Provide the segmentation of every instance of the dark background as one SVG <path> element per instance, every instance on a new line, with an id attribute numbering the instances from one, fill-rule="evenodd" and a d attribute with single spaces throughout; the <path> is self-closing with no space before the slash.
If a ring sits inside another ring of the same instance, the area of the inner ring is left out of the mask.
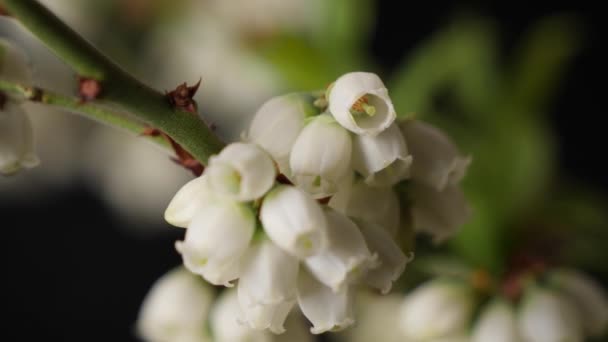
<path id="1" fill-rule="evenodd" d="M 116 218 L 101 200 L 75 180 L 72 187 L 47 196 L 30 198 L 26 203 L 0 203 L 2 238 L 2 285 L 0 301 L 4 316 L 0 337 L 4 341 L 52 340 L 71 341 L 134 341 L 133 327 L 141 301 L 154 280 L 181 261 L 172 245 L 183 233 L 177 229 L 149 238 L 128 235 L 119 226 L 126 223 Z M 600 91 L 606 89 L 600 79 L 600 37 L 593 9 L 580 1 L 565 5 L 554 2 L 550 5 L 530 2 L 506 2 L 502 5 L 490 5 L 485 2 L 423 2 L 379 1 L 378 24 L 370 49 L 386 70 L 395 67 L 403 55 L 448 21 L 456 11 L 472 11 L 495 19 L 502 35 L 504 57 L 508 56 L 513 43 L 537 20 L 549 14 L 564 12 L 576 14 L 584 31 L 583 50 L 575 58 L 567 72 L 549 109 L 559 143 L 559 160 L 563 176 L 581 181 L 601 189 L 605 193 L 608 188 L 608 170 L 605 164 L 605 128 L 602 124 L 605 109 L 599 106 L 602 99 Z"/>

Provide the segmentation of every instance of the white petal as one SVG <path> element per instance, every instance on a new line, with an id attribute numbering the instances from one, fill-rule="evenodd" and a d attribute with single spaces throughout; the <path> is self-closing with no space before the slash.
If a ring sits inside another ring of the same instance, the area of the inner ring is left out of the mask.
<path id="1" fill-rule="evenodd" d="M 446 134 L 437 128 L 426 123 L 416 120 L 406 120 L 401 125 L 401 129 L 410 153 L 413 157 L 413 162 L 411 168 L 411 179 L 424 183 L 440 191 L 451 185 L 457 184 L 464 176 L 471 161 L 470 157 L 461 155 L 456 146 Z"/>
<path id="2" fill-rule="evenodd" d="M 396 124 L 394 124 L 376 136 L 360 135 L 353 138 L 353 168 L 362 175 L 367 183 L 377 186 L 392 186 L 400 181 L 409 177 L 409 170 L 412 163 L 412 156 L 408 155 L 407 149 L 401 132 Z"/>
<path id="3" fill-rule="evenodd" d="M 20 106 L 10 99 L 7 99 L 0 109 L 0 174 L 11 174 L 16 172 L 23 168 L 31 168 L 39 165 L 39 160 L 34 151 L 34 141 L 32 125 L 27 115 L 23 111 Z"/>
<path id="4" fill-rule="evenodd" d="M 304 127 L 293 146 L 290 157 L 290 165 L 292 178 L 296 184 L 317 198 L 326 197 L 335 193 L 338 189 L 338 184 L 347 173 L 351 171 L 350 167 L 352 144 L 350 135 L 327 114 L 323 114 L 316 117 Z"/>
<path id="5" fill-rule="evenodd" d="M 327 220 L 328 240 L 328 245 L 326 250 L 317 255 L 312 256 L 306 259 L 305 263 L 311 274 L 324 284 L 336 292 L 365 276 L 369 269 L 377 266 L 377 255 L 372 255 L 367 246 L 364 238 L 356 224 L 351 221 L 348 217 L 332 209 L 328 208 L 325 212 Z"/>
<path id="6" fill-rule="evenodd" d="M 169 204 L 164 215 L 166 221 L 172 225 L 179 227 L 186 228 L 190 223 L 196 214 L 208 203 L 213 201 L 218 197 L 210 190 L 208 183 L 208 177 L 203 175 L 188 182 L 178 191 Z"/>
<path id="7" fill-rule="evenodd" d="M 273 340 L 271 335 L 265 332 L 252 329 L 246 325 L 239 322 L 238 318 L 242 316 L 242 314 L 238 300 L 236 290 L 229 289 L 223 292 L 212 309 L 210 315 L 210 323 L 215 342 L 270 342 Z"/>
<path id="8" fill-rule="evenodd" d="M 354 314 L 353 310 L 354 296 L 351 289 L 346 287 L 339 292 L 335 292 L 321 283 L 312 276 L 306 270 L 302 269 L 299 273 L 298 280 L 298 303 L 303 313 L 313 325 L 310 331 L 314 334 L 320 334 L 329 331 L 338 331 L 346 328 L 354 323 Z"/>
<path id="9" fill-rule="evenodd" d="M 519 335 L 514 309 L 509 303 L 502 299 L 496 299 L 489 304 L 484 308 L 473 329 L 472 333 L 471 342 L 484 342 L 488 341 L 499 342 L 521 342 L 523 341 Z"/>
<path id="10" fill-rule="evenodd" d="M 329 104 L 329 110 L 336 120 L 345 128 L 357 134 L 361 134 L 376 135 L 386 129 L 394 122 L 396 115 L 392 102 L 388 96 L 388 92 L 382 81 L 376 74 L 363 72 L 352 72 L 344 75 L 337 79 L 330 90 L 328 98 Z M 374 115 L 370 116 L 364 114 L 358 115 L 354 115 L 350 112 L 354 104 L 365 95 L 368 104 L 374 107 L 375 111 Z"/>
<path id="11" fill-rule="evenodd" d="M 279 186 L 271 191 L 264 199 L 260 213 L 260 218 L 266 233 L 273 242 L 287 252 L 299 258 L 304 258 L 319 253 L 326 248 L 327 240 L 327 226 L 325 216 L 319 204 L 305 192 L 293 186 Z"/>

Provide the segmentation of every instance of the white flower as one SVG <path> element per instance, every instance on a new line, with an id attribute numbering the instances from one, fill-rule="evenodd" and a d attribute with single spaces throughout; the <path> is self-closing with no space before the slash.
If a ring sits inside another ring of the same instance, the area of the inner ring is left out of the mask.
<path id="1" fill-rule="evenodd" d="M 397 280 L 404 271 L 408 262 L 412 260 L 413 255 L 409 257 L 405 255 L 392 236 L 382 227 L 373 223 L 361 221 L 356 221 L 370 251 L 377 254 L 380 263 L 378 267 L 369 270 L 365 278 L 367 284 L 375 288 L 380 290 L 382 294 L 386 294 L 391 290 L 393 282 Z"/>
<path id="2" fill-rule="evenodd" d="M 215 342 L 272 342 L 272 336 L 264 331 L 255 330 L 246 325 L 239 322 L 237 318 L 242 316 L 242 312 L 238 300 L 236 290 L 229 289 L 223 292 L 214 305 L 210 314 L 210 325 Z"/>
<path id="3" fill-rule="evenodd" d="M 342 179 L 351 169 L 351 156 L 352 144 L 350 134 L 334 121 L 332 117 L 324 113 L 314 118 L 306 125 L 297 138 L 293 146 L 290 157 L 291 178 L 298 185 L 318 199 L 334 194 L 338 189 L 338 185 Z"/>
<path id="4" fill-rule="evenodd" d="M 220 285 L 231 286 L 230 282 L 239 276 L 241 258 L 248 247 L 254 232 L 255 224 L 255 217 L 250 208 L 244 205 L 226 200 L 222 200 L 213 203 L 209 203 L 201 208 L 188 227 L 184 241 L 176 241 L 176 248 L 183 258 L 184 264 L 191 272 L 198 274 L 214 285 Z"/>
<path id="5" fill-rule="evenodd" d="M 473 329 L 471 339 L 472 342 L 485 342 L 489 341 L 498 342 L 521 342 L 522 340 L 519 334 L 514 309 L 509 303 L 502 299 L 496 299 L 489 304 L 484 308 Z"/>
<path id="6" fill-rule="evenodd" d="M 522 306 L 519 313 L 518 322 L 519 329 L 523 337 L 526 342 L 554 342 L 559 341 L 578 342 L 582 342 L 584 339 L 582 323 L 582 318 L 576 308 L 566 297 L 555 291 L 545 289 L 535 288 L 526 293 Z"/>
<path id="7" fill-rule="evenodd" d="M 146 296 L 142 304 L 137 321 L 138 334 L 145 340 L 154 342 L 177 341 L 186 341 L 188 337 L 198 337 L 190 340 L 209 341 L 205 328 L 207 318 L 213 297 L 213 291 L 203 280 L 182 268 L 177 268 L 164 275 L 155 282 Z"/>
<path id="8" fill-rule="evenodd" d="M 568 296 L 577 307 L 580 313 L 586 333 L 590 336 L 598 336 L 605 332 L 608 327 L 608 298 L 605 292 L 598 283 L 583 273 L 573 269 L 559 269 L 550 274 L 551 284 L 561 292 Z"/>
<path id="9" fill-rule="evenodd" d="M 466 223 L 472 213 L 460 187 L 456 185 L 448 186 L 442 191 L 438 191 L 434 188 L 417 182 L 412 182 L 410 185 L 411 194 L 413 202 L 412 211 L 414 227 L 417 232 L 424 232 L 432 236 L 435 243 L 443 242 L 447 238 L 455 234 L 459 227 Z"/>
<path id="10" fill-rule="evenodd" d="M 252 247 L 246 258 L 247 262 L 243 266 L 243 270 L 238 282 L 238 297 L 244 316 L 243 321 L 247 322 L 251 328 L 260 330 L 269 329 L 274 333 L 279 334 L 285 331 L 283 325 L 288 314 L 296 301 L 296 283 L 299 263 L 297 259 L 288 254 L 278 247 L 270 240 L 265 239 Z"/>
<path id="11" fill-rule="evenodd" d="M 217 192 L 225 195 L 240 201 L 251 201 L 264 195 L 273 186 L 276 175 L 274 164 L 268 154 L 255 145 L 244 143 L 232 143 L 224 148 L 219 155 L 210 158 L 209 165 L 205 171 L 208 176 L 210 188 Z"/>
<path id="12" fill-rule="evenodd" d="M 363 72 L 352 72 L 344 75 L 337 79 L 329 91 L 328 99 L 329 103 L 329 110 L 336 120 L 345 128 L 357 134 L 361 134 L 376 135 L 388 128 L 395 121 L 396 115 L 392 102 L 389 97 L 387 89 L 381 80 L 376 74 Z"/>
<path id="13" fill-rule="evenodd" d="M 22 50 L 9 41 L 4 39 L 0 38 L 0 79 L 8 81 L 27 85 L 31 80 L 31 74 L 30 69 L 26 60 L 26 56 Z"/>
<path id="14" fill-rule="evenodd" d="M 329 331 L 337 331 L 345 329 L 354 323 L 354 294 L 351 288 L 347 287 L 336 293 L 321 283 L 311 275 L 304 268 L 299 272 L 298 279 L 298 285 L 297 289 L 299 306 L 303 313 L 313 325 L 310 331 L 314 334 L 320 334 Z"/>
<path id="15" fill-rule="evenodd" d="M 189 226 L 194 217 L 206 204 L 213 202 L 218 199 L 209 186 L 209 179 L 205 174 L 188 182 L 178 191 L 169 204 L 164 214 L 165 220 L 172 225 L 179 227 L 185 228 Z"/>
<path id="16" fill-rule="evenodd" d="M 364 276 L 370 268 L 377 266 L 377 255 L 372 255 L 367 246 L 364 238 L 356 224 L 351 221 L 348 217 L 328 207 L 325 212 L 327 220 L 328 242 L 327 248 L 319 254 L 310 257 L 305 260 L 305 264 L 311 273 L 320 281 L 334 291 L 337 292 Z"/>
<path id="17" fill-rule="evenodd" d="M 310 95 L 301 93 L 294 93 L 286 95 L 274 97 L 263 104 L 256 113 L 249 127 L 247 139 L 257 144 L 266 150 L 275 160 L 280 161 L 288 160 L 290 152 L 294 143 L 300 132 L 304 127 L 306 118 L 313 115 L 317 112 L 316 108 L 312 105 L 313 100 Z"/>
<path id="18" fill-rule="evenodd" d="M 12 174 L 23 168 L 31 168 L 39 165 L 39 160 L 34 151 L 34 141 L 33 132 L 30 120 L 22 110 L 19 105 L 8 99 L 3 103 L 0 98 L 0 174 Z"/>
<path id="19" fill-rule="evenodd" d="M 339 339 L 339 341 L 360 342 L 368 342 L 372 341 L 385 342 L 401 342 L 405 341 L 405 337 L 399 328 L 399 311 L 400 313 L 403 298 L 402 294 L 398 294 L 380 295 L 366 291 L 362 291 L 357 294 L 356 312 L 357 316 L 357 322 L 352 328 L 344 331 L 344 339 Z"/>
<path id="20" fill-rule="evenodd" d="M 464 176 L 471 161 L 471 157 L 465 157 L 460 154 L 456 146 L 446 134 L 437 128 L 426 123 L 416 120 L 407 120 L 400 125 L 409 151 L 413 157 L 413 162 L 411 168 L 411 178 L 416 181 L 422 182 L 440 191 L 451 185 L 457 184 Z"/>
<path id="21" fill-rule="evenodd" d="M 471 289 L 465 284 L 440 280 L 435 280 L 422 285 L 409 294 L 404 301 L 401 313 L 401 330 L 409 338 L 415 340 L 429 340 L 458 335 L 466 329 L 473 312 L 474 303 Z"/>
<path id="22" fill-rule="evenodd" d="M 396 124 L 392 124 L 389 128 L 375 136 L 363 135 L 358 135 L 353 138 L 353 168 L 362 175 L 367 183 L 377 186 L 391 186 L 404 179 L 409 178 L 409 169 L 412 162 L 412 156 L 408 154 L 405 141 L 399 128 Z"/>
<path id="23" fill-rule="evenodd" d="M 285 251 L 301 259 L 320 253 L 326 248 L 327 240 L 327 225 L 325 217 L 319 204 L 305 192 L 293 186 L 278 186 L 266 195 L 260 211 L 260 219 L 269 238 Z"/>

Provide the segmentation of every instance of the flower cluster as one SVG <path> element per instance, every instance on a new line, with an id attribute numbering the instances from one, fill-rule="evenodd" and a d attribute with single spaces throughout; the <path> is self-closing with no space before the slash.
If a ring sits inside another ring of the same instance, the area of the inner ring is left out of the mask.
<path id="1" fill-rule="evenodd" d="M 412 119 L 398 126 L 394 108 L 382 81 L 374 74 L 358 72 L 344 75 L 336 80 L 324 94 L 295 93 L 271 99 L 258 110 L 243 142 L 232 143 L 210 160 L 202 176 L 191 181 L 179 190 L 165 211 L 165 219 L 175 226 L 187 228 L 184 240 L 175 243 L 187 269 L 200 275 L 212 284 L 230 287 L 238 280 L 237 295 L 241 314 L 234 318 L 253 329 L 283 333 L 285 318 L 296 304 L 312 324 L 312 333 L 341 330 L 354 322 L 353 305 L 354 293 L 359 286 L 365 284 L 387 294 L 412 258 L 403 248 L 411 237 L 412 227 L 401 216 L 403 210 L 411 209 L 416 230 L 430 233 L 438 241 L 452 233 L 469 211 L 457 185 L 465 171 L 469 159 L 461 157 L 449 139 L 436 129 Z M 405 181 L 409 183 L 407 201 L 400 201 L 394 186 Z M 421 162 L 418 168 L 413 168 L 419 155 Z M 410 153 L 406 147 L 411 145 L 416 149 Z"/>
<path id="2" fill-rule="evenodd" d="M 30 168 L 38 165 L 39 161 L 34 151 L 34 143 L 32 126 L 27 116 L 21 107 L 19 99 L 13 98 L 4 93 L 0 92 L 0 174 L 11 174 L 16 172 L 23 168 Z M 18 83 L 26 85 L 30 82 L 30 74 L 29 69 L 25 62 L 24 54 L 16 47 L 7 41 L 0 39 L 0 80 L 4 80 Z"/>

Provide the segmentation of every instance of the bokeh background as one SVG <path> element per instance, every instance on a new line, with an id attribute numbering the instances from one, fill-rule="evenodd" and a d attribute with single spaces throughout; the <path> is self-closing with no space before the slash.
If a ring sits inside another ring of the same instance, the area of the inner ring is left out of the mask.
<path id="1" fill-rule="evenodd" d="M 510 2 L 499 5 L 481 1 L 411 2 L 380 0 L 88 0 L 44 0 L 46 5 L 121 65 L 158 89 L 173 89 L 178 83 L 203 81 L 197 97 L 201 114 L 227 142 L 238 138 L 259 105 L 271 96 L 294 90 L 322 89 L 343 72 L 358 70 L 377 71 L 386 82 L 399 114 L 421 118 L 445 128 L 474 160 L 464 185 L 476 215 L 454 240 L 438 249 L 441 257 L 499 273 L 516 257 L 535 256 L 553 264 L 582 268 L 608 287 L 608 220 L 604 117 L 601 48 L 598 9 L 585 2 Z M 172 244 L 184 233 L 163 222 L 162 214 L 174 192 L 192 176 L 171 162 L 167 153 L 140 139 L 62 111 L 30 105 L 42 166 L 9 178 L 0 178 L 0 226 L 2 230 L 2 308 L 6 317 L 0 330 L 1 340 L 135 341 L 134 324 L 141 301 L 154 280 L 181 261 Z M 66 92 L 74 91 L 76 76 L 33 38 L 12 21 L 0 17 L 0 36 L 14 40 L 29 52 L 36 83 Z M 405 282 L 414 283 L 426 275 L 416 268 L 405 273 Z M 431 258 L 429 243 L 419 241 L 420 259 Z"/>

